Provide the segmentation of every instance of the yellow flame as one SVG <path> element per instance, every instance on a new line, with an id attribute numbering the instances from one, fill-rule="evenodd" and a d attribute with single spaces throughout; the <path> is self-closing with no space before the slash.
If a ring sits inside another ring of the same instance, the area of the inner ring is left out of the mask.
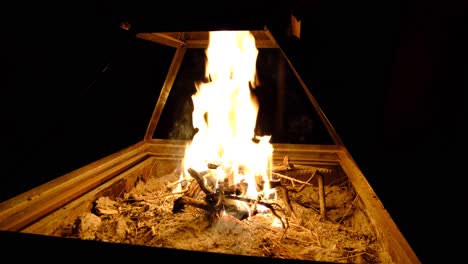
<path id="1" fill-rule="evenodd" d="M 198 129 L 191 143 L 187 146 L 184 159 L 184 168 L 192 168 L 198 171 L 206 171 L 208 163 L 219 165 L 216 172 L 218 182 L 227 180 L 230 186 L 241 182 L 248 182 L 247 197 L 257 198 L 258 176 L 262 181 L 264 191 L 269 189 L 269 181 L 271 174 L 271 158 L 273 150 L 269 136 L 258 137 L 254 134 L 259 106 L 257 100 L 250 90 L 255 88 L 256 70 L 256 62 L 258 54 L 254 37 L 250 31 L 211 31 L 209 35 L 209 45 L 206 51 L 207 60 L 206 69 L 206 76 L 209 81 L 197 84 L 197 91 L 192 97 L 194 108 L 192 115 L 193 126 Z"/>

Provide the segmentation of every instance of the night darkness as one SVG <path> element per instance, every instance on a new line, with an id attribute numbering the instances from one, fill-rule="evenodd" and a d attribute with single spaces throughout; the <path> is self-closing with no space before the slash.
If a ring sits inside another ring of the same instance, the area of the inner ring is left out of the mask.
<path id="1" fill-rule="evenodd" d="M 34 4 L 10 6 L 2 18 L 1 57 L 1 98 L 2 178 L 0 202 L 5 200 L 137 142 L 142 140 L 155 103 L 159 95 L 155 89 L 165 76 L 153 74 L 168 69 L 157 61 L 154 44 L 135 40 L 133 33 L 119 28 L 120 21 L 128 21 L 143 30 L 162 31 L 200 29 L 205 25 L 215 28 L 263 23 L 282 34 L 291 12 L 302 21 L 302 37 L 283 47 L 388 211 L 422 262 L 457 259 L 457 252 L 448 246 L 460 231 L 451 229 L 462 221 L 452 210 L 467 208 L 455 201 L 466 201 L 466 192 L 452 187 L 459 186 L 466 174 L 462 161 L 465 138 L 463 125 L 465 96 L 468 81 L 467 52 L 468 5 L 459 1 L 382 1 L 315 1 L 293 1 L 272 6 L 266 0 L 252 6 L 239 4 L 216 8 L 207 6 L 145 5 L 108 1 L 82 1 L 78 4 Z"/>

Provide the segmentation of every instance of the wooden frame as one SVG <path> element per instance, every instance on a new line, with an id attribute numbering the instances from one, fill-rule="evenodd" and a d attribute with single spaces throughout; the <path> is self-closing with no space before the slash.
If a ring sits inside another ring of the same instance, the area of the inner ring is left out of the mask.
<path id="1" fill-rule="evenodd" d="M 172 47 L 177 49 L 143 139 L 135 144 L 115 153 L 62 176 L 10 199 L 0 204 L 0 230 L 54 236 L 54 230 L 58 223 L 72 219 L 91 208 L 93 201 L 103 195 L 116 196 L 131 189 L 139 177 L 149 178 L 153 170 L 169 170 L 183 158 L 185 141 L 158 139 L 152 138 L 166 101 L 187 48 L 207 46 L 207 32 L 171 32 L 169 33 L 139 33 L 136 37 Z M 274 160 L 278 161 L 287 156 L 298 164 L 340 166 L 348 177 L 365 207 L 365 211 L 374 226 L 379 239 L 395 263 L 421 263 L 355 162 L 310 92 L 295 70 L 289 59 L 288 62 L 333 139 L 336 145 L 308 145 L 274 144 Z M 258 39 L 258 46 L 269 48 L 280 48 L 271 34 L 267 29 L 253 32 Z"/>

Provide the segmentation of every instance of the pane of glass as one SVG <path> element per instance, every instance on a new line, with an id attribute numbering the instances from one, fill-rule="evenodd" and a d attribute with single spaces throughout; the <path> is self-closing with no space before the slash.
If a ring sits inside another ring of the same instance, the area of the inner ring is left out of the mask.
<path id="1" fill-rule="evenodd" d="M 251 89 L 252 94 L 258 98 L 259 108 L 255 133 L 260 136 L 271 135 L 271 143 L 312 144 L 326 145 L 334 143 L 302 87 L 292 71 L 279 48 L 259 48 L 259 53 L 257 59 L 257 68 L 258 86 Z M 191 48 L 187 51 L 158 123 L 153 137 L 160 139 L 172 139 L 189 140 L 193 137 L 194 131 L 192 120 L 193 103 L 191 97 L 196 91 L 195 83 L 204 81 L 206 60 L 205 49 L 201 48 Z"/>

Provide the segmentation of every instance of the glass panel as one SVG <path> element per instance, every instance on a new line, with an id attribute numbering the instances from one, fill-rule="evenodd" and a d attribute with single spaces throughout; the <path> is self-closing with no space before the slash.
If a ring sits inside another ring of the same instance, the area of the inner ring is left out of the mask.
<path id="1" fill-rule="evenodd" d="M 62 156 L 69 162 L 74 162 L 73 166 L 77 168 L 95 160 L 99 159 L 138 142 L 142 140 L 151 117 L 152 112 L 156 103 L 168 69 L 175 51 L 173 48 L 139 39 L 134 39 L 129 43 L 109 66 L 95 81 L 83 95 L 80 102 L 75 107 L 75 113 L 69 118 L 74 122 L 68 122 L 66 128 L 67 134 L 64 139 L 76 139 L 79 143 L 75 146 L 70 145 L 73 141 L 60 144 L 63 148 L 72 149 L 71 153 Z M 57 153 L 67 153 L 65 150 Z M 125 129 L 129 127 L 133 129 Z"/>
<path id="2" fill-rule="evenodd" d="M 257 98 L 259 102 L 259 109 L 255 134 L 260 136 L 271 135 L 271 143 L 312 144 L 318 144 L 325 145 L 334 143 L 328 132 L 318 116 L 312 104 L 279 49 L 275 48 L 259 48 L 259 53 L 257 59 L 257 75 L 259 82 L 258 86 L 250 90 Z M 205 80 L 205 66 L 206 60 L 205 49 L 199 48 L 191 48 L 187 51 L 157 126 L 153 137 L 160 139 L 171 139 L 190 140 L 195 132 L 192 123 L 192 117 L 193 105 L 191 97 L 196 91 L 195 83 Z"/>

